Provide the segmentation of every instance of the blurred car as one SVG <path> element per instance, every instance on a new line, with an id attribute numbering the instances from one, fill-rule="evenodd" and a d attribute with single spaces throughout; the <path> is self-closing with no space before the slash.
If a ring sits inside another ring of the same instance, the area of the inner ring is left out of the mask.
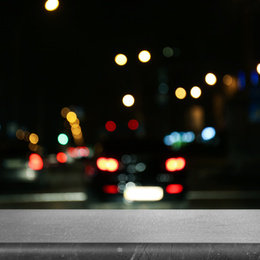
<path id="1" fill-rule="evenodd" d="M 1 192 L 12 192 L 16 191 L 25 190 L 29 188 L 35 188 L 41 186 L 45 184 L 45 177 L 43 172 L 44 166 L 43 159 L 39 154 L 35 153 L 29 151 L 28 146 L 20 143 L 14 143 L 2 144 L 0 148 L 0 182 Z"/>
<path id="2" fill-rule="evenodd" d="M 177 152 L 173 151 L 162 142 L 152 140 L 134 139 L 126 139 L 122 140 L 101 142 L 96 145 L 96 154 L 93 161 L 87 161 L 85 169 L 88 196 L 91 201 L 123 201 L 127 202 L 142 201 L 179 200 L 184 199 L 187 191 L 186 182 L 186 161 L 184 157 Z"/>

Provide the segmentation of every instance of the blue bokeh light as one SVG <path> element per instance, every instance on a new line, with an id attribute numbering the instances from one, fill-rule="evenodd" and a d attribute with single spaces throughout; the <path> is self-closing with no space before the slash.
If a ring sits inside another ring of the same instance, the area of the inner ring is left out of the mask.
<path id="1" fill-rule="evenodd" d="M 203 129 L 201 135 L 201 136 L 204 141 L 207 141 L 213 139 L 215 137 L 216 133 L 215 129 L 212 127 L 207 127 Z"/>

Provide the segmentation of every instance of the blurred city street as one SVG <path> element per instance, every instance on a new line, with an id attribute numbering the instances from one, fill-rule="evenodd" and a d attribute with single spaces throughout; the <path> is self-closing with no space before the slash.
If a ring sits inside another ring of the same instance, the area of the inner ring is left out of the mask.
<path id="1" fill-rule="evenodd" d="M 35 189 L 32 185 L 30 190 L 26 185 L 26 190 L 9 190 L 0 195 L 0 208 L 3 209 L 92 209 L 255 209 L 259 208 L 260 202 L 260 191 L 257 186 L 259 179 L 258 174 L 252 174 L 246 181 L 245 176 L 235 176 L 229 173 L 229 176 L 222 176 L 214 171 L 214 169 L 201 169 L 190 173 L 189 177 L 188 190 L 185 199 L 172 201 L 142 202 L 138 202 L 126 203 L 122 201 L 102 202 L 97 202 L 90 196 L 84 184 L 83 177 L 80 165 L 75 168 L 75 164 L 73 168 L 59 169 L 54 169 L 43 172 L 50 181 L 49 186 Z"/>
<path id="2" fill-rule="evenodd" d="M 0 29 L 2 37 L 0 81 L 1 92 L 0 109 L 0 209 L 24 208 L 61 209 L 108 209 L 112 208 L 205 209 L 215 208 L 252 209 L 260 208 L 260 61 L 260 39 L 259 34 L 260 18 L 260 2 L 256 0 L 184 1 L 105 1 L 88 1 L 48 0 L 44 1 L 2 0 L 0 8 Z"/>

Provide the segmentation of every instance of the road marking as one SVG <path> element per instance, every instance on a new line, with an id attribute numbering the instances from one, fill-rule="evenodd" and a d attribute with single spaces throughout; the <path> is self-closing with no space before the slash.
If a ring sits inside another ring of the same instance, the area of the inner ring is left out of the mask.
<path id="1" fill-rule="evenodd" d="M 86 201 L 87 199 L 87 195 L 83 192 L 65 192 L 63 193 L 45 193 L 25 194 L 18 194 L 4 195 L 0 195 L 0 203 L 22 203 L 41 202 L 57 202 L 64 201 L 62 202 L 79 201 Z"/>

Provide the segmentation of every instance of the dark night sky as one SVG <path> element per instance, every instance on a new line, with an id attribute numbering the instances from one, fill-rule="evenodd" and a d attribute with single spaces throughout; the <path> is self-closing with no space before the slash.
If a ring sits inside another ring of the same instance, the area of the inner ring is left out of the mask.
<path id="1" fill-rule="evenodd" d="M 54 125 L 56 132 L 63 128 L 62 121 L 59 113 L 63 106 L 81 106 L 85 112 L 85 123 L 88 129 L 86 134 L 93 135 L 105 120 L 130 116 L 140 116 L 140 110 L 148 120 L 148 115 L 159 113 L 154 111 L 154 99 L 158 86 L 158 72 L 162 67 L 168 70 L 170 92 L 180 85 L 188 89 L 191 85 L 202 84 L 205 73 L 212 71 L 221 77 L 227 73 L 234 74 L 240 69 L 246 70 L 258 63 L 259 57 L 258 42 L 259 6 L 258 1 L 233 0 L 209 1 L 175 1 L 171 0 L 143 1 L 110 1 L 104 0 L 94 1 L 60 0 L 60 8 L 54 12 L 47 12 L 44 8 L 44 1 L 0 0 L 1 34 L 2 47 L 1 52 L 1 113 L 3 122 L 18 121 L 20 125 L 25 125 L 33 132 L 44 128 L 45 133 L 54 132 L 49 125 Z M 121 97 L 129 91 L 137 95 L 136 110 L 128 111 L 121 106 Z M 140 64 L 137 59 L 138 52 L 144 48 L 151 52 L 152 58 L 150 64 Z M 126 67 L 118 67 L 114 62 L 114 56 L 121 51 L 129 57 Z M 162 54 L 162 49 L 167 46 L 180 49 L 179 57 L 165 58 Z M 184 105 L 174 106 L 177 110 L 189 104 Z M 150 120 L 156 120 L 151 116 Z"/>

